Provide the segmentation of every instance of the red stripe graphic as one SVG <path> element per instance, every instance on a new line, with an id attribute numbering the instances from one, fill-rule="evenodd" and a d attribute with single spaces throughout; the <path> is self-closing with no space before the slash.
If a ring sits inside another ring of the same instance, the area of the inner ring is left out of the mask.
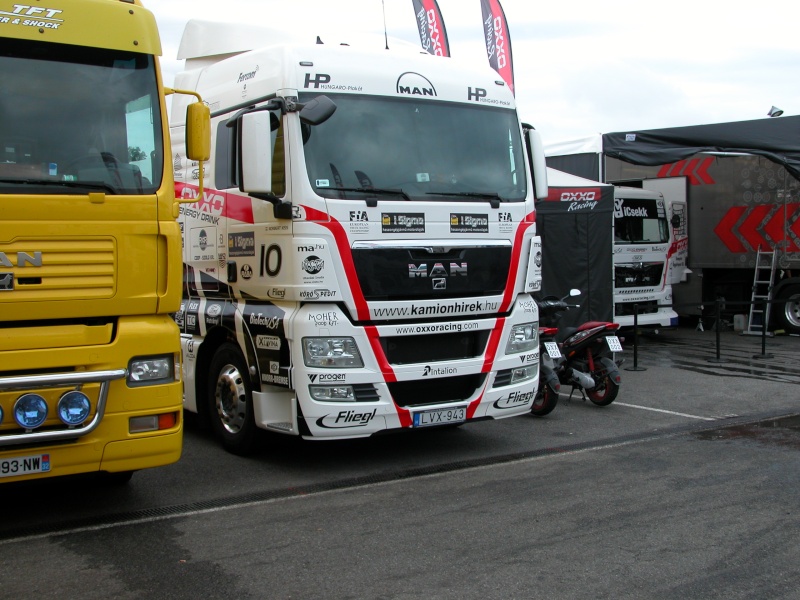
<path id="1" fill-rule="evenodd" d="M 318 224 L 329 229 L 334 238 L 341 262 L 346 274 L 347 280 L 355 306 L 358 320 L 363 321 L 369 321 L 369 309 L 359 282 L 354 264 L 348 237 L 341 223 L 324 212 L 308 206 L 303 206 L 308 221 L 320 221 Z"/>
<path id="2" fill-rule="evenodd" d="M 372 326 L 366 326 L 365 330 L 374 355 L 378 363 L 385 382 L 389 383 L 396 382 L 397 379 L 393 369 L 386 358 L 383 348 L 380 343 L 380 337 L 376 327 Z M 397 412 L 401 427 L 412 427 L 412 417 L 409 410 L 398 406 L 392 398 L 395 409 Z"/>
<path id="3" fill-rule="evenodd" d="M 774 249 L 785 242 L 785 250 L 789 252 L 800 252 L 800 203 L 787 203 L 786 205 L 766 204 L 752 207 L 744 206 L 731 207 L 716 226 L 714 232 L 732 253 L 741 253 L 755 251 L 760 247 L 764 250 Z"/>
<path id="4" fill-rule="evenodd" d="M 716 183 L 708 172 L 708 168 L 714 163 L 714 157 L 707 157 L 702 159 L 698 158 L 694 158 L 690 160 L 683 160 L 673 163 L 662 165 L 657 174 L 658 178 L 685 176 L 689 181 L 691 185 L 695 185 L 712 184 Z"/>
<path id="5" fill-rule="evenodd" d="M 512 255 L 507 278 L 504 295 L 500 309 L 501 314 L 507 312 L 516 297 L 516 281 L 517 273 L 522 255 L 522 248 L 524 241 L 524 234 L 529 227 L 534 224 L 536 214 L 534 210 L 526 216 L 517 229 L 512 250 Z"/>
<path id="6" fill-rule="evenodd" d="M 740 205 L 740 207 L 732 207 L 720 221 L 714 230 L 717 235 L 728 248 L 732 252 L 747 252 L 747 250 L 738 237 L 734 235 L 733 230 L 740 218 L 748 208 Z"/>
<path id="7" fill-rule="evenodd" d="M 193 209 L 209 215 L 226 217 L 244 223 L 253 224 L 254 220 L 251 197 L 223 192 L 212 188 L 204 187 L 202 198 L 188 206 Z M 197 198 L 199 187 L 191 184 L 175 182 L 175 193 L 177 198 L 188 199 Z"/>

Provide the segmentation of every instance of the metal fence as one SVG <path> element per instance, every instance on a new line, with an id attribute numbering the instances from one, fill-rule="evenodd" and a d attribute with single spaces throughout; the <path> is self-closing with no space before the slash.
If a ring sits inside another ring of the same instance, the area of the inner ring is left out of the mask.
<path id="1" fill-rule="evenodd" d="M 709 317 L 714 319 L 715 344 L 716 354 L 714 358 L 708 359 L 709 362 L 729 362 L 721 356 L 721 342 L 720 338 L 723 306 L 726 310 L 731 307 L 742 307 L 749 310 L 757 306 L 761 307 L 762 324 L 760 333 L 761 343 L 761 354 L 752 355 L 754 359 L 768 359 L 773 358 L 772 354 L 767 353 L 766 348 L 768 333 L 768 323 L 764 322 L 768 306 L 777 304 L 786 305 L 787 299 L 750 301 L 730 301 L 719 298 L 714 301 L 701 304 L 694 303 L 690 304 L 659 304 L 659 308 L 669 308 L 675 310 L 682 308 L 695 308 L 714 305 L 714 312 Z M 638 304 L 634 303 L 633 308 L 633 366 L 625 369 L 632 371 L 646 370 L 638 365 L 639 330 L 638 321 Z M 702 320 L 703 316 L 698 317 Z"/>

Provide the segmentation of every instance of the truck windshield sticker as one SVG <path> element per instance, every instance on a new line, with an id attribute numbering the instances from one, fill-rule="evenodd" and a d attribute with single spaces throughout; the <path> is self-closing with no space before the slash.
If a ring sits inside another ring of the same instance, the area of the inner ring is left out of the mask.
<path id="1" fill-rule="evenodd" d="M 424 213 L 382 213 L 382 229 L 383 233 L 425 233 L 425 217 Z"/>

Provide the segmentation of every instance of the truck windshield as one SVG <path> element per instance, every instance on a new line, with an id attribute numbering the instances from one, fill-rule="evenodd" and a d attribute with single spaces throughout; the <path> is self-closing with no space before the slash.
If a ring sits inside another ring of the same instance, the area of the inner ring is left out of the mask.
<path id="1" fill-rule="evenodd" d="M 103 191 L 108 194 L 147 194 L 155 192 L 161 184 L 163 155 L 160 107 L 154 59 L 150 56 L 134 53 L 2 38 L 0 42 L 0 71 L 2 78 L 0 89 L 0 193 L 25 194 L 70 194 Z"/>
<path id="2" fill-rule="evenodd" d="M 669 242 L 669 229 L 663 202 L 649 199 L 622 199 L 616 198 L 615 203 L 614 223 L 615 231 L 615 244 L 664 243 Z"/>
<path id="3" fill-rule="evenodd" d="M 495 201 L 522 202 L 526 196 L 526 181 L 523 147 L 516 113 L 512 110 L 427 100 L 398 99 L 352 95 L 330 95 L 338 107 L 332 118 L 313 128 L 304 125 L 305 155 L 310 183 L 319 195 L 329 198 L 356 199 L 372 196 L 383 196 L 394 199 L 453 201 Z M 306 95 L 300 102 L 309 100 L 314 96 Z"/>

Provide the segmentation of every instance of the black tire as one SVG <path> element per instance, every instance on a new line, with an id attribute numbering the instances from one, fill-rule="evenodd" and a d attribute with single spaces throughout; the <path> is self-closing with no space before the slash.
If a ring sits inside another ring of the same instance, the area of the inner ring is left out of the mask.
<path id="1" fill-rule="evenodd" d="M 258 429 L 255 423 L 251 386 L 245 361 L 238 347 L 229 343 L 225 343 L 217 349 L 210 363 L 207 391 L 207 406 L 212 429 L 226 450 L 237 455 L 248 455 L 256 449 L 258 442 Z"/>
<path id="2" fill-rule="evenodd" d="M 800 285 L 790 285 L 781 290 L 780 294 L 777 299 L 779 302 L 774 305 L 774 317 L 777 322 L 777 328 L 782 329 L 787 333 L 800 334 Z"/>
<path id="3" fill-rule="evenodd" d="M 595 387 L 590 390 L 586 390 L 587 395 L 591 402 L 598 406 L 606 406 L 612 403 L 617 397 L 619 390 L 619 386 L 607 372 L 600 377 L 594 376 L 597 383 Z"/>
<path id="4" fill-rule="evenodd" d="M 559 396 L 559 389 L 560 385 L 556 382 L 552 383 L 543 383 L 539 386 L 530 411 L 532 415 L 539 417 L 547 415 L 554 410 L 558 402 Z"/>

